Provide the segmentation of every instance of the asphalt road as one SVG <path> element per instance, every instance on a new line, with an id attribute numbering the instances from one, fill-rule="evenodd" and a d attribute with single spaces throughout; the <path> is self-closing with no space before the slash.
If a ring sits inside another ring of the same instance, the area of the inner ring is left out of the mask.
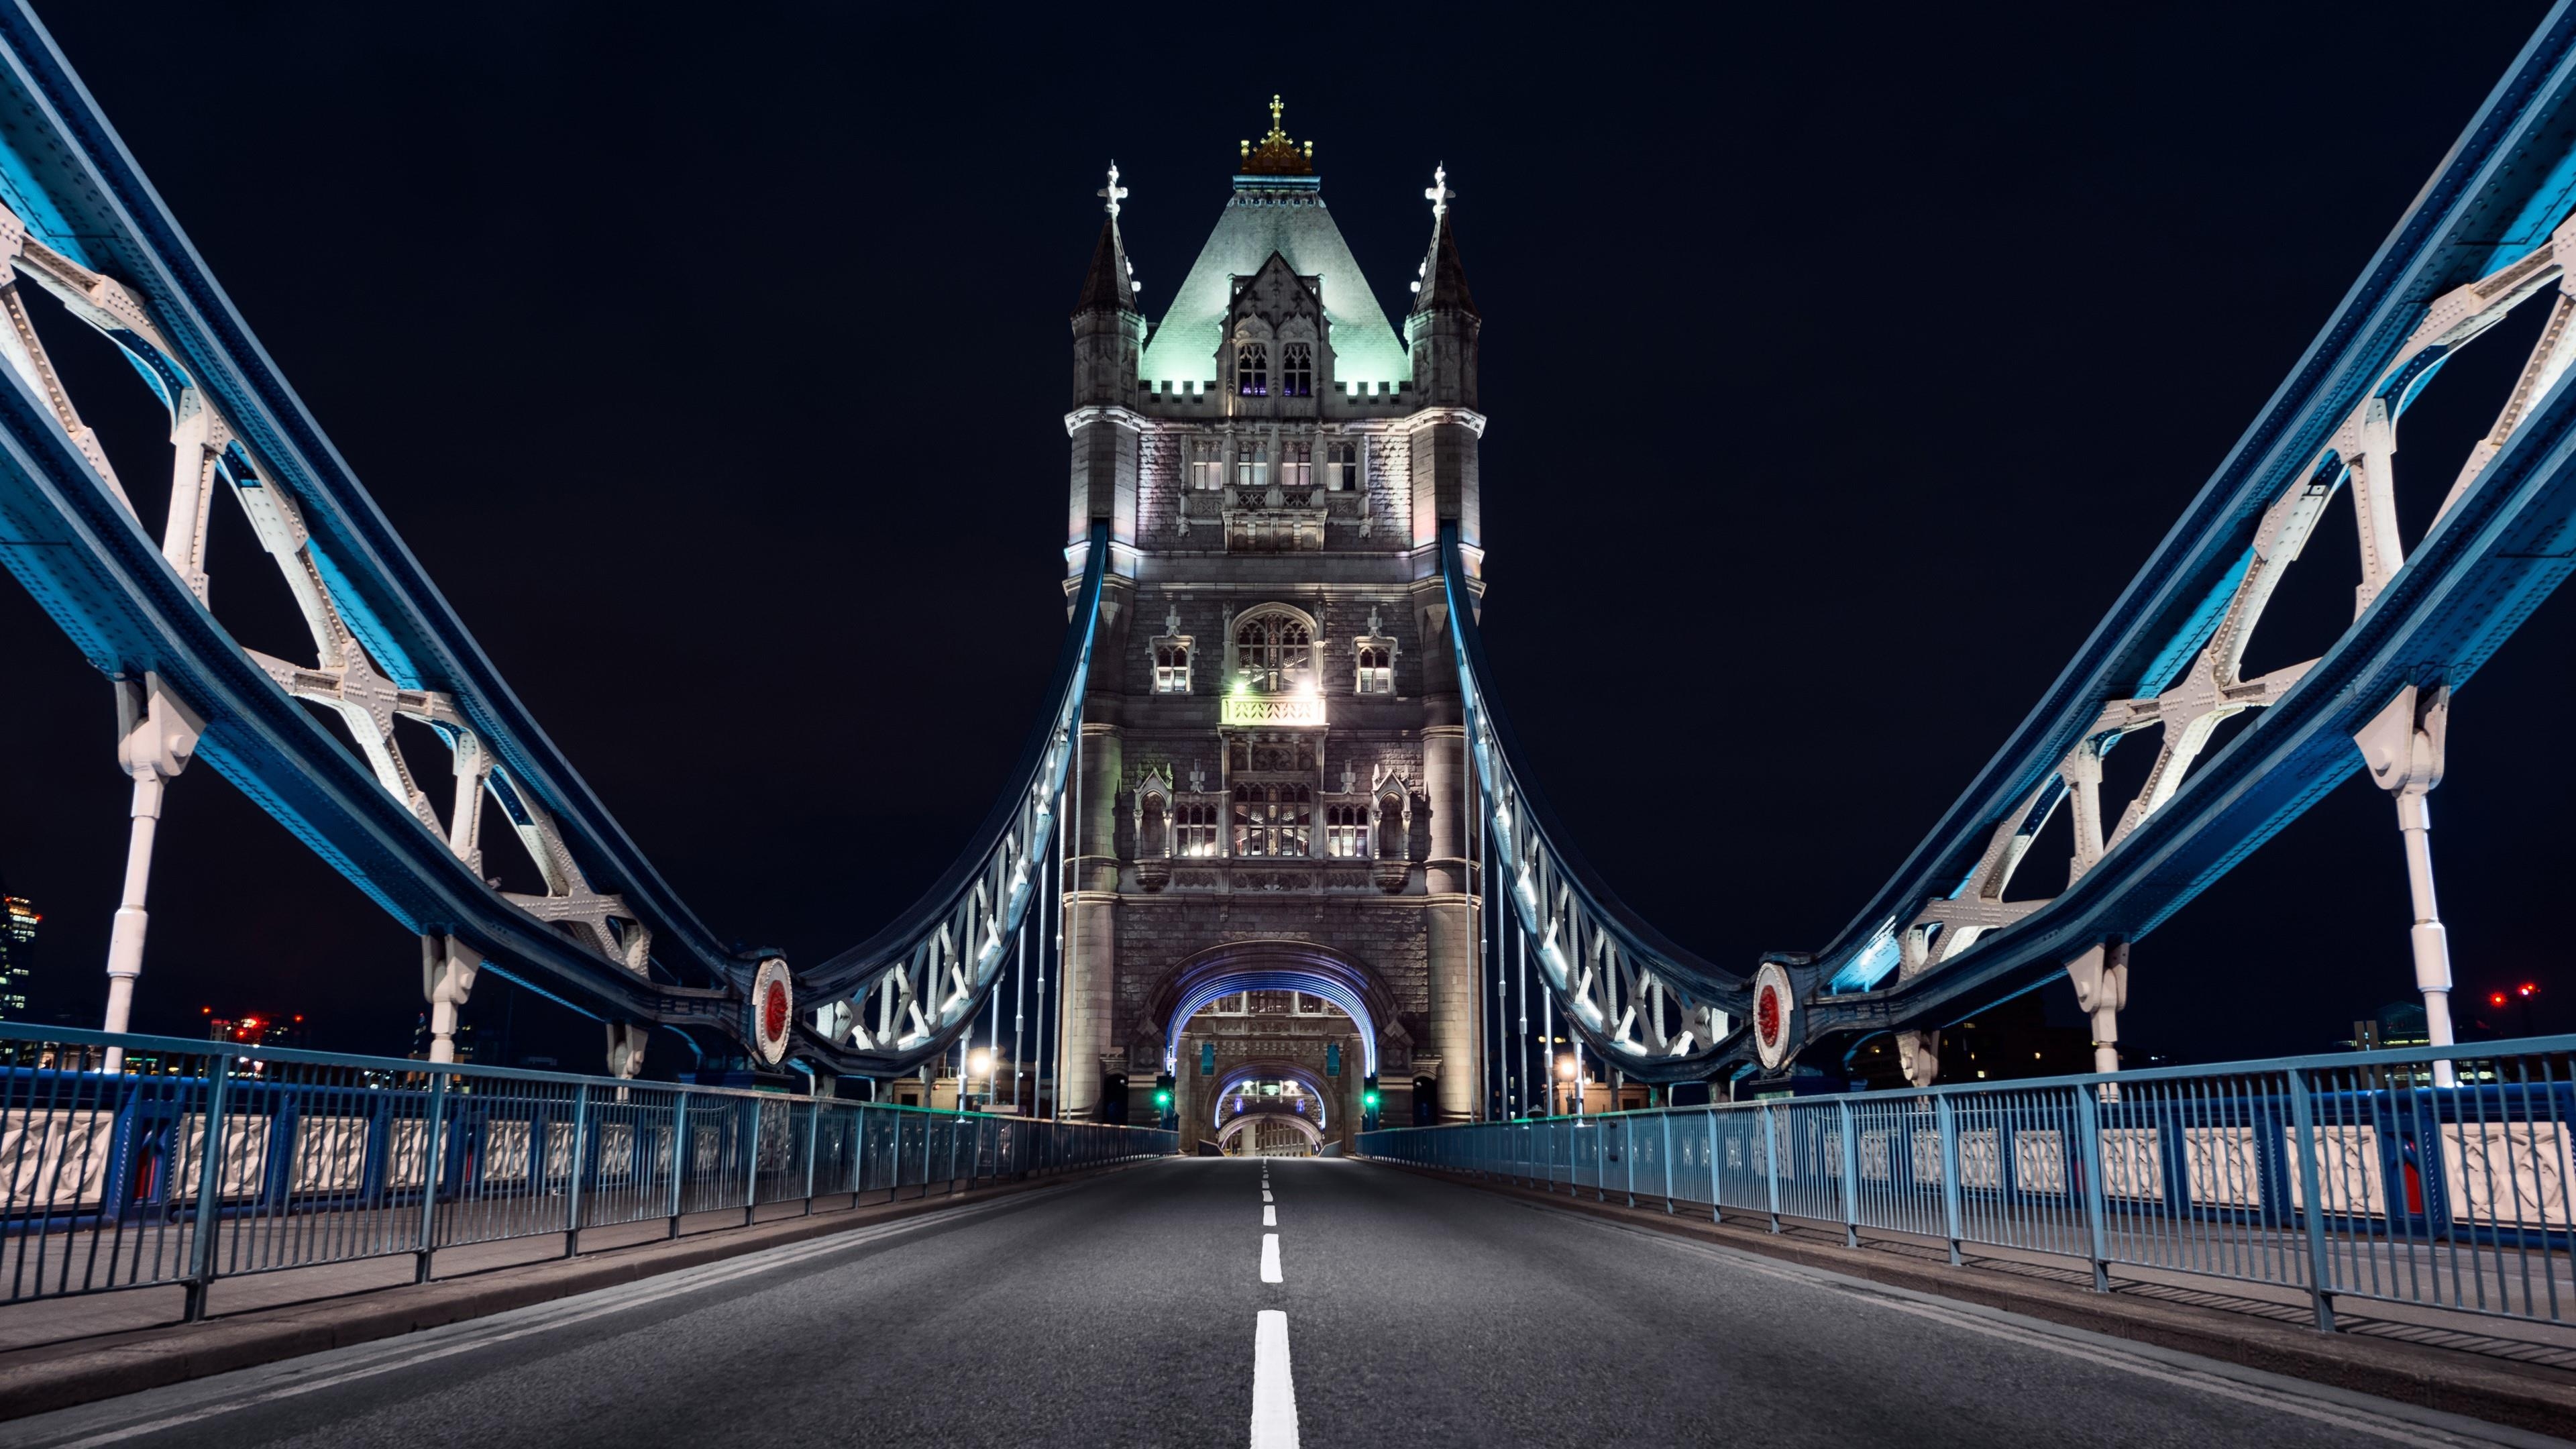
<path id="1" fill-rule="evenodd" d="M 1760 1445 L 2328 1446 L 2549 1441 L 1638 1231 L 1361 1163 L 1290 1160 L 1257 1161 L 1176 1160 L 1054 1190 L 781 1249 L 475 1322 L 0 1425 L 10 1445 L 438 1446 L 873 1445 L 1113 1446 Z"/>

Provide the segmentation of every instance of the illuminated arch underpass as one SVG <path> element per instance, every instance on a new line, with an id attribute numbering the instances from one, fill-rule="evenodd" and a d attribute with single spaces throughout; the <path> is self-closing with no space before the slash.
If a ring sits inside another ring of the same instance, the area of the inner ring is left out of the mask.
<path id="1" fill-rule="evenodd" d="M 1373 1073 L 1377 1070 L 1377 1025 L 1362 997 L 1342 983 L 1325 976 L 1299 972 L 1249 971 L 1228 973 L 1192 990 L 1166 1018 L 1164 1059 L 1166 1070 L 1176 1070 L 1181 1036 L 1191 1021 L 1202 1011 L 1224 999 L 1256 993 L 1280 992 L 1315 997 L 1335 1008 L 1356 1026 L 1364 1052 L 1362 1072 Z"/>
<path id="2" fill-rule="evenodd" d="M 1281 1156 L 1311 1156 L 1319 1153 L 1326 1135 L 1299 1114 L 1268 1108 L 1233 1115 L 1218 1130 L 1216 1144 L 1228 1155 Z"/>
<path id="3" fill-rule="evenodd" d="M 1360 1129 L 1364 1083 L 1384 1063 L 1400 1080 L 1388 1084 L 1384 1122 L 1410 1121 L 1412 1038 L 1391 991 L 1369 965 L 1327 946 L 1305 941 L 1257 940 L 1212 947 L 1176 965 L 1153 987 L 1140 1011 L 1133 1045 L 1140 1063 L 1149 1052 L 1174 1079 L 1173 1124 L 1204 1131 L 1214 1120 L 1217 1097 L 1245 1078 L 1299 1082 L 1328 1106 L 1326 1134 Z"/>
<path id="4" fill-rule="evenodd" d="M 1227 1121 L 1273 1102 L 1314 1122 L 1320 1129 L 1331 1126 L 1330 1102 L 1338 1084 L 1323 1079 L 1304 1066 L 1292 1062 L 1273 1060 L 1253 1062 L 1227 1071 L 1220 1080 L 1209 1116 L 1213 1125 L 1223 1126 Z"/>

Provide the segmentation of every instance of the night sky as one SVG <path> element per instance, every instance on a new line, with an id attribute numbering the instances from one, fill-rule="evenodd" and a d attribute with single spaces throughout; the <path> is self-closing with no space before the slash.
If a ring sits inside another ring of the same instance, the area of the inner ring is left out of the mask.
<path id="1" fill-rule="evenodd" d="M 1499 695 L 1578 848 L 1666 933 L 1724 965 L 1831 940 L 2028 710 L 2291 366 L 2545 11 L 2536 0 L 2426 10 L 2392 4 L 1796 8 L 1772 17 L 1545 24 L 1326 8 L 889 22 L 833 6 L 474 3 L 404 6 L 38 2 L 63 47 L 254 329 L 512 684 L 674 885 L 719 933 L 814 962 L 878 928 L 962 848 L 1037 710 L 1060 631 L 1070 309 L 1098 228 L 1100 172 L 1114 156 L 1132 190 L 1121 223 L 1155 316 L 1218 216 L 1238 140 L 1262 134 L 1273 91 L 1391 316 L 1428 238 L 1428 173 L 1445 160 L 1483 331 L 1485 624 Z M 2326 1048 L 2411 987 L 2403 858 L 2387 798 L 2356 777 L 2135 949 L 2124 1045 L 2192 1061 Z M 200 1008 L 308 1013 L 320 1046 L 402 1051 L 420 1006 L 416 941 L 203 766 L 169 792 L 136 1026 L 196 1034 Z M 2434 840 L 2468 1036 L 2488 988 L 2525 978 L 2574 996 L 2562 906 L 2576 779 L 2549 765 L 2575 704 L 2576 603 L 2554 599 L 2458 697 Z M 36 1014 L 95 1025 L 126 830 L 109 689 L 14 585 L 0 585 L 9 690 L 0 729 L 0 874 L 45 913 Z M 2401 526 L 2412 543 L 2519 365 L 2536 307 L 2450 364 L 2400 437 Z M 41 301 L 38 319 L 157 535 L 168 469 L 164 416 L 107 347 Z M 2317 655 L 2350 616 L 2351 508 L 2339 500 L 2255 637 L 2247 673 Z M 219 502 L 210 550 L 215 612 L 250 646 L 309 659 L 310 642 L 236 506 Z M 468 1018 L 590 1070 L 597 1029 L 488 979 Z"/>

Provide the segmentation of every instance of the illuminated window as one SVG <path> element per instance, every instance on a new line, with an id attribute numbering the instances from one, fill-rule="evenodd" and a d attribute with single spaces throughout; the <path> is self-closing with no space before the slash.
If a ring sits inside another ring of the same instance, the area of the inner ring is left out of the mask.
<path id="1" fill-rule="evenodd" d="M 1291 443 L 1283 446 L 1281 465 L 1281 482 L 1284 487 L 1299 488 L 1310 486 L 1312 482 L 1312 445 L 1307 443 Z"/>
<path id="2" fill-rule="evenodd" d="M 1190 485 L 1193 489 L 1210 491 L 1220 489 L 1224 481 L 1224 467 L 1221 439 L 1193 439 L 1190 445 Z"/>
<path id="3" fill-rule="evenodd" d="M 1357 664 L 1356 691 L 1364 695 L 1390 695 L 1394 692 L 1392 671 L 1393 649 L 1391 640 L 1365 639 L 1360 641 L 1356 652 Z"/>
<path id="4" fill-rule="evenodd" d="M 1311 394 L 1313 369 L 1311 344 L 1303 342 L 1291 342 L 1284 345 L 1282 363 L 1281 391 L 1284 396 L 1306 396 Z"/>
<path id="5" fill-rule="evenodd" d="M 1239 395 L 1249 397 L 1267 395 L 1267 344 L 1255 341 L 1237 344 L 1237 386 Z"/>
<path id="6" fill-rule="evenodd" d="M 1174 808 L 1176 852 L 1179 856 L 1192 858 L 1208 858 L 1218 855 L 1219 806 L 1214 803 L 1181 803 Z"/>
<path id="7" fill-rule="evenodd" d="M 1190 658 L 1193 641 L 1186 637 L 1168 637 L 1154 640 L 1154 693 L 1167 695 L 1189 694 L 1191 681 Z"/>
<path id="8" fill-rule="evenodd" d="M 1338 859 L 1368 859 L 1369 813 L 1365 805 L 1338 805 L 1329 807 L 1326 812 L 1327 856 Z"/>
<path id="9" fill-rule="evenodd" d="M 1312 791 L 1303 784 L 1240 783 L 1234 786 L 1234 855 L 1246 857 L 1308 856 L 1312 810 Z"/>
<path id="10" fill-rule="evenodd" d="M 1299 687 L 1312 671 L 1312 628 L 1302 617 L 1275 606 L 1241 617 L 1235 625 L 1235 669 L 1237 677 L 1250 687 L 1268 692 Z"/>
<path id="11" fill-rule="evenodd" d="M 1356 490 L 1360 486 L 1357 445 L 1352 443 L 1332 443 L 1327 447 L 1326 481 L 1328 489 L 1334 491 Z"/>
<path id="12" fill-rule="evenodd" d="M 1245 442 L 1238 445 L 1237 456 L 1237 482 L 1239 486 L 1257 488 L 1266 487 L 1268 483 L 1268 456 L 1266 443 Z"/>
<path id="13" fill-rule="evenodd" d="M 1395 639 L 1382 634 L 1384 621 L 1381 613 L 1373 608 L 1368 619 L 1369 633 L 1354 640 L 1355 662 L 1355 691 L 1363 695 L 1393 695 L 1393 663 L 1397 651 Z"/>

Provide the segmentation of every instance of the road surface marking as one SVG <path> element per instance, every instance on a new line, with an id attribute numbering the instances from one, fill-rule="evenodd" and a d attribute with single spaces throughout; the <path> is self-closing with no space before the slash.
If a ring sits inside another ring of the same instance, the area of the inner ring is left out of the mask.
<path id="1" fill-rule="evenodd" d="M 1283 1283 L 1280 1263 L 1278 1237 L 1277 1233 L 1264 1233 L 1260 1264 L 1261 1280 L 1266 1283 Z"/>
<path id="2" fill-rule="evenodd" d="M 1275 1206 L 1271 1205 L 1265 1205 L 1263 1211 L 1263 1227 L 1276 1227 Z"/>
<path id="3" fill-rule="evenodd" d="M 1265 1186 L 1262 1192 L 1262 1198 L 1265 1203 L 1270 1203 L 1274 1201 L 1271 1191 Z"/>
<path id="4" fill-rule="evenodd" d="M 1261 1310 L 1257 1318 L 1254 1392 L 1250 1429 L 1250 1449 L 1298 1449 L 1299 1442 L 1286 1314 L 1278 1310 Z"/>

